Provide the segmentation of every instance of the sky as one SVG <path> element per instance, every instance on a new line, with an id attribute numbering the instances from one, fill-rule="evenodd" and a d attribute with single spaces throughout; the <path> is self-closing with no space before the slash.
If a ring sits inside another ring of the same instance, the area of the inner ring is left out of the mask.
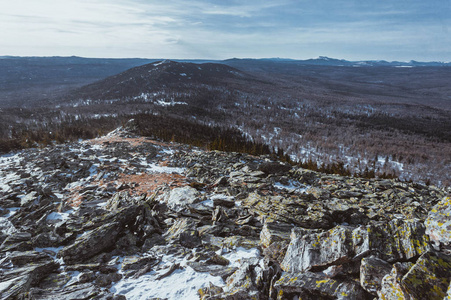
<path id="1" fill-rule="evenodd" d="M 162 1 L 134 0 L 0 0 L 0 55 L 27 56 L 68 56 L 130 58 L 135 57 L 150 58 L 197 59 L 268 58 L 276 57 L 298 59 L 305 59 L 323 56 L 350 60 L 451 61 L 451 0 L 280 0 L 275 1 L 257 0 L 168 0 Z"/>

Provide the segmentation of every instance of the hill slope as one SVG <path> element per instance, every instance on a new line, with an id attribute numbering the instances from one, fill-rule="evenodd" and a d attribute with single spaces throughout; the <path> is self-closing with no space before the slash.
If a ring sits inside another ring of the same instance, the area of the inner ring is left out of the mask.
<path id="1" fill-rule="evenodd" d="M 163 89 L 182 89 L 188 87 L 194 88 L 197 85 L 225 85 L 232 80 L 245 77 L 244 73 L 234 68 L 220 64 L 206 63 L 202 64 L 186 63 L 164 60 L 136 67 L 94 83 L 83 87 L 71 93 L 70 97 L 75 98 L 99 100 L 120 99 L 134 97 L 144 94 L 162 90 Z"/>

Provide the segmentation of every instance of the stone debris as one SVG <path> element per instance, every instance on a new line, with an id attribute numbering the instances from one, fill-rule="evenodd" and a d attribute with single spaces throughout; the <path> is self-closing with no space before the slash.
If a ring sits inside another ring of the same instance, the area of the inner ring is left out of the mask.
<path id="1" fill-rule="evenodd" d="M 43 149 L 29 149 L 0 158 L 0 299 L 349 299 L 442 299 L 451 297 L 450 206 L 449 190 L 393 180 L 365 179 L 322 174 L 275 161 L 269 156 L 256 157 L 245 154 L 203 150 L 179 144 L 163 143 L 134 135 L 124 129 L 119 129 L 104 137 L 93 140 L 54 146 Z"/>

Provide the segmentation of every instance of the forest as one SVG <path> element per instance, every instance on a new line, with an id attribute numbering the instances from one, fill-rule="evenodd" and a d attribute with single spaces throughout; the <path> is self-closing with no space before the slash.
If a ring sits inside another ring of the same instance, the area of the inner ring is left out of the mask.
<path id="1" fill-rule="evenodd" d="M 319 171 L 369 177 L 398 177 L 402 180 L 449 186 L 451 169 L 451 104 L 449 100 L 451 89 L 447 83 L 451 76 L 450 67 L 429 67 L 407 68 L 382 67 L 294 66 L 269 69 L 262 65 L 240 68 L 234 60 L 234 69 L 225 65 L 168 62 L 143 65 L 85 86 L 67 89 L 63 96 L 45 98 L 35 102 L 15 107 L 3 106 L 0 118 L 0 152 L 5 153 L 28 147 L 44 146 L 53 143 L 93 138 L 104 134 L 134 118 L 137 123 L 137 133 L 166 141 L 185 143 L 210 149 L 274 155 L 286 161 Z"/>

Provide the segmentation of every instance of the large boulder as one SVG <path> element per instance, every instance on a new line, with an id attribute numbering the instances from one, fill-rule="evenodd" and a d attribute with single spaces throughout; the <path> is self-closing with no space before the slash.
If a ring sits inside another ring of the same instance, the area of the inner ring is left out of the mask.
<path id="1" fill-rule="evenodd" d="M 444 197 L 437 205 L 433 207 L 429 213 L 427 218 L 425 222 L 426 228 L 426 232 L 429 236 L 431 240 L 438 246 L 442 245 L 449 246 L 451 242 L 451 197 Z"/>
<path id="2" fill-rule="evenodd" d="M 120 222 L 114 222 L 112 223 L 108 223 L 85 234 L 76 239 L 73 244 L 62 249 L 57 255 L 62 258 L 66 264 L 81 263 L 94 256 L 100 253 L 114 248 L 117 239 L 122 229 Z"/>
<path id="3" fill-rule="evenodd" d="M 381 282 L 385 275 L 390 274 L 392 267 L 390 264 L 383 260 L 379 259 L 375 257 L 368 257 L 362 259 L 360 267 L 360 283 L 363 288 L 370 293 L 377 296 L 377 292 L 381 289 Z"/>
<path id="4" fill-rule="evenodd" d="M 354 255 L 352 240 L 352 228 L 342 226 L 338 226 L 330 230 L 321 233 L 304 235 L 294 231 L 286 255 L 281 266 L 283 270 L 292 273 L 302 272 L 317 267 L 325 267 L 334 264 L 341 264 L 349 262 Z"/>
<path id="5" fill-rule="evenodd" d="M 361 226 L 356 228 L 354 227 L 339 225 L 330 230 L 321 233 L 305 234 L 305 231 L 299 231 L 293 230 L 291 241 L 288 247 L 284 260 L 281 265 L 283 270 L 289 272 L 300 272 L 317 268 L 325 268 L 331 265 L 336 265 L 349 263 L 372 254 L 389 262 L 404 261 L 417 257 L 424 253 L 430 249 L 428 237 L 425 234 L 425 229 L 423 224 L 418 221 L 413 221 L 393 220 L 393 221 L 376 225 Z"/>
<path id="6" fill-rule="evenodd" d="M 403 278 L 401 284 L 407 292 L 407 293 L 411 295 L 413 299 L 443 299 L 446 295 L 451 279 L 451 256 L 435 252 L 428 252 L 421 256 L 415 264 Z"/>
<path id="7" fill-rule="evenodd" d="M 388 300 L 401 299 L 421 299 L 442 300 L 446 296 L 451 280 L 451 256 L 436 252 L 427 252 L 420 257 L 415 264 L 399 265 L 395 264 L 390 274 L 385 276 L 382 281 L 382 290 L 378 292 L 379 298 Z"/>

